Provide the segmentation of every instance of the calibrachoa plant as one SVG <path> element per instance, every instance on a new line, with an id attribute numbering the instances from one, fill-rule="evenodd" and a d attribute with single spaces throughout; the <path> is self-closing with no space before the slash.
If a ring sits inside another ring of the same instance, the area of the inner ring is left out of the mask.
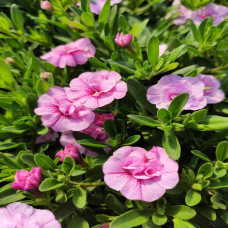
<path id="1" fill-rule="evenodd" d="M 222 228 L 228 226 L 228 197 L 227 193 L 228 181 L 228 107 L 226 95 L 228 91 L 228 35 L 228 1 L 204 0 L 139 0 L 50 0 L 18 1 L 1 1 L 0 28 L 0 223 L 0 228 L 110 228 L 128 228 L 135 227 L 150 228 L 159 227 L 190 228 L 209 227 Z"/>

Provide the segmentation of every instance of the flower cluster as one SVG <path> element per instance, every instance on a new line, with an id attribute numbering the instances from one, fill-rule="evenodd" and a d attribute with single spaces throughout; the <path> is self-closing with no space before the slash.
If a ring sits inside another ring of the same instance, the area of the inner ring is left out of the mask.
<path id="1" fill-rule="evenodd" d="M 61 228 L 61 227 L 60 223 L 56 220 L 54 215 L 51 211 L 47 210 L 36 209 L 31 206 L 19 202 L 15 202 L 10 204 L 5 207 L 0 208 L 0 218 L 1 228 L 17 228 L 21 227 L 32 228 Z"/>
<path id="2" fill-rule="evenodd" d="M 150 202 L 158 199 L 165 193 L 166 189 L 170 189 L 175 187 L 179 180 L 178 173 L 178 164 L 174 160 L 170 159 L 165 150 L 161 147 L 154 147 L 149 151 L 139 147 L 124 146 L 115 151 L 111 157 L 105 163 L 103 167 L 104 179 L 107 185 L 111 188 L 121 192 L 122 195 L 129 199 L 134 200 L 141 200 Z"/>
<path id="3" fill-rule="evenodd" d="M 228 7 L 223 6 L 214 4 L 213 3 L 209 3 L 209 4 L 201 9 L 195 10 L 197 11 L 192 11 L 184 6 L 183 5 L 179 5 L 177 11 L 180 11 L 181 13 L 178 18 L 174 19 L 173 22 L 174 24 L 179 25 L 183 24 L 189 19 L 190 19 L 197 25 L 199 25 L 205 18 L 213 16 L 214 17 L 214 21 L 213 24 L 216 25 L 220 23 L 223 20 L 228 17 Z M 173 5 L 177 5 L 181 3 L 180 2 L 180 0 L 175 0 L 173 3 Z"/>
<path id="4" fill-rule="evenodd" d="M 170 75 L 164 76 L 159 80 L 157 84 L 150 87 L 147 91 L 147 98 L 150 103 L 155 104 L 158 109 L 164 108 L 168 109 L 169 105 L 174 98 L 178 95 L 182 93 L 189 93 L 189 98 L 186 104 L 183 109 L 186 110 L 196 110 L 204 108 L 208 104 L 216 103 L 220 102 L 224 99 L 224 95 L 223 91 L 219 89 L 221 83 L 214 76 L 210 75 L 203 75 L 201 74 L 196 77 L 181 77 L 177 75 Z"/>

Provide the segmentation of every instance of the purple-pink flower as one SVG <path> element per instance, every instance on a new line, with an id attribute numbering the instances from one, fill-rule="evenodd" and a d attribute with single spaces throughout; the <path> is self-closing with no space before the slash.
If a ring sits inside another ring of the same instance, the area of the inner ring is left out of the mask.
<path id="1" fill-rule="evenodd" d="M 221 22 L 226 18 L 228 17 L 228 7 L 214 4 L 213 3 L 209 3 L 208 5 L 203 8 L 192 12 L 192 14 L 191 18 L 193 22 L 197 25 L 199 25 L 205 18 L 213 16 L 214 18 L 213 25 L 215 26 Z"/>
<path id="2" fill-rule="evenodd" d="M 123 35 L 123 32 L 119 33 L 117 33 L 115 40 L 114 40 L 116 44 L 122 47 L 123 48 L 125 48 L 129 46 L 132 40 L 132 34 L 129 34 Z"/>
<path id="3" fill-rule="evenodd" d="M 127 84 L 121 80 L 121 76 L 117 72 L 105 70 L 94 72 L 87 72 L 80 74 L 78 78 L 73 79 L 70 83 L 70 89 L 67 94 L 68 98 L 72 101 L 77 105 L 82 104 L 89 108 L 94 109 L 104 106 L 111 103 L 115 99 L 119 99 L 123 98 L 126 94 L 127 90 Z"/>
<path id="4" fill-rule="evenodd" d="M 159 47 L 159 57 L 160 57 L 164 54 L 167 49 L 167 44 L 160 44 Z"/>
<path id="5" fill-rule="evenodd" d="M 53 9 L 53 8 L 50 2 L 48 1 L 43 1 L 41 0 L 40 3 L 41 10 L 42 9 L 49 11 L 52 11 Z"/>
<path id="6" fill-rule="evenodd" d="M 36 144 L 41 143 L 50 142 L 55 141 L 58 136 L 58 133 L 54 131 L 50 128 L 48 131 L 49 132 L 45 134 L 40 136 L 36 139 Z"/>
<path id="7" fill-rule="evenodd" d="M 172 100 L 178 95 L 182 93 L 189 93 L 189 98 L 186 104 L 183 109 L 184 110 L 196 110 L 201 109 L 206 106 L 207 102 L 206 98 L 204 96 L 204 91 L 205 87 L 203 82 L 201 82 L 198 78 L 190 77 L 181 77 L 177 75 L 166 75 L 168 76 L 163 76 L 158 82 L 157 84 L 150 87 L 147 91 L 147 98 L 150 103 L 155 104 L 158 109 L 165 108 L 167 110 Z"/>
<path id="8" fill-rule="evenodd" d="M 73 67 L 78 65 L 82 65 L 86 63 L 90 57 L 94 57 L 96 49 L 88 38 L 82 38 L 72 42 L 71 42 L 67 44 L 58 46 L 54 48 L 49 52 L 41 56 L 41 59 L 43 59 L 52 64 L 61 68 L 63 68 L 67 65 Z"/>
<path id="9" fill-rule="evenodd" d="M 113 154 L 103 165 L 104 179 L 107 185 L 111 188 L 115 190 L 120 191 L 122 195 L 131 200 L 140 200 L 149 202 L 154 201 L 158 199 L 165 193 L 166 189 L 171 189 L 175 187 L 179 180 L 178 173 L 178 166 L 177 162 L 169 158 L 169 157 L 165 151 L 162 147 L 154 147 L 149 151 L 139 147 L 124 146 L 115 151 Z"/>
<path id="10" fill-rule="evenodd" d="M 95 115 L 91 110 L 82 105 L 76 105 L 67 98 L 67 94 L 68 88 L 62 88 L 57 86 L 53 86 L 46 94 L 41 95 L 38 100 L 38 107 L 33 111 L 37 114 L 42 116 L 41 120 L 42 120 L 43 124 L 47 126 L 47 127 L 51 127 L 54 131 L 61 132 L 72 130 L 73 131 L 80 131 L 87 128 L 94 119 Z"/>
<path id="11" fill-rule="evenodd" d="M 69 156 L 73 158 L 75 161 L 78 157 L 79 159 L 80 154 L 79 150 L 73 145 L 69 145 L 71 144 L 67 145 L 66 145 L 64 149 L 64 150 L 59 151 L 56 155 L 58 157 L 59 157 L 61 162 L 63 162 L 65 158 L 65 157 Z"/>
<path id="12" fill-rule="evenodd" d="M 25 170 L 20 170 L 16 172 L 15 176 L 15 180 L 12 185 L 11 188 L 19 190 L 28 191 L 34 193 L 38 191 L 39 186 L 41 182 L 41 168 L 39 167 L 34 167 L 30 172 Z"/>
<path id="13" fill-rule="evenodd" d="M 109 120 L 114 121 L 114 115 L 113 117 L 112 113 L 107 113 L 109 114 L 105 113 L 101 114 L 97 113 L 95 113 L 95 118 L 94 123 L 99 126 L 102 127 L 104 127 L 104 124 L 105 120 Z"/>
<path id="14" fill-rule="evenodd" d="M 1 228 L 61 228 L 61 227 L 60 223 L 56 220 L 54 215 L 51 211 L 47 210 L 40 209 L 36 209 L 29 205 L 18 202 L 16 202 L 10 204 L 5 207 L 0 208 L 0 220 Z"/>
<path id="15" fill-rule="evenodd" d="M 107 0 L 89 0 L 90 2 L 90 7 L 92 12 L 96 14 L 99 14 L 101 11 L 104 5 Z M 115 4 L 117 4 L 123 1 L 121 0 L 111 0 L 111 6 Z M 76 5 L 80 6 L 81 4 L 80 2 Z"/>
<path id="16" fill-rule="evenodd" d="M 212 104 L 221 102 L 224 99 L 225 95 L 223 91 L 218 88 L 222 85 L 221 84 L 218 79 L 211 75 L 207 75 L 199 74 L 197 77 L 199 80 L 203 82 L 205 87 L 204 92 L 204 96 L 206 99 L 208 104 Z"/>

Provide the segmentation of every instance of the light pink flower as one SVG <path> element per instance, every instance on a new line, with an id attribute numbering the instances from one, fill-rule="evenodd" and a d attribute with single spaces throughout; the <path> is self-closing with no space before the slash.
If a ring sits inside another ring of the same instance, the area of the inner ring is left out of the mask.
<path id="1" fill-rule="evenodd" d="M 90 0 L 90 6 L 91 10 L 93 13 L 98 14 L 100 13 L 104 5 L 107 0 Z M 121 0 L 111 0 L 111 6 L 115 4 L 117 4 L 123 1 Z M 76 5 L 80 6 L 81 4 L 80 2 Z"/>
<path id="2" fill-rule="evenodd" d="M 37 114 L 42 116 L 42 121 L 45 126 L 50 127 L 55 131 L 62 132 L 71 130 L 74 131 L 80 131 L 87 128 L 91 122 L 93 122 L 95 115 L 91 110 L 82 105 L 74 105 L 67 97 L 66 93 L 69 88 L 62 88 L 57 86 L 53 86 L 46 94 L 41 95 L 38 100 L 38 107 L 33 111 Z"/>
<path id="3" fill-rule="evenodd" d="M 204 96 L 204 87 L 205 89 L 204 83 L 201 82 L 198 78 L 190 77 L 181 77 L 177 75 L 166 75 L 168 76 L 163 76 L 158 82 L 157 84 L 150 87 L 147 91 L 147 98 L 150 103 L 155 104 L 158 109 L 165 108 L 167 110 L 172 100 L 178 95 L 182 93 L 189 93 L 189 98 L 186 104 L 183 109 L 184 110 L 196 110 L 201 109 L 206 106 L 207 102 L 206 103 L 206 98 Z"/>
<path id="4" fill-rule="evenodd" d="M 129 46 L 132 40 L 132 34 L 129 34 L 123 35 L 123 32 L 119 33 L 121 34 L 117 33 L 115 40 L 114 40 L 116 44 L 122 47 L 123 48 L 125 48 Z"/>
<path id="5" fill-rule="evenodd" d="M 113 117 L 112 113 L 106 114 L 108 113 L 98 114 L 100 113 L 95 113 L 95 118 L 94 123 L 99 126 L 102 127 L 104 127 L 104 124 L 105 120 L 109 120 L 114 121 L 114 115 Z"/>
<path id="6" fill-rule="evenodd" d="M 127 85 L 125 82 L 121 81 L 121 77 L 118 73 L 113 71 L 102 70 L 95 72 L 87 72 L 80 74 L 78 78 L 73 79 L 70 83 L 70 89 L 67 95 L 70 101 L 73 101 L 75 105 L 82 104 L 89 108 L 93 109 L 104 106 L 111 103 L 115 99 L 119 99 L 123 98 L 126 94 L 127 90 Z"/>
<path id="7" fill-rule="evenodd" d="M 115 190 L 120 191 L 122 195 L 131 200 L 141 200 L 149 202 L 154 201 L 158 199 L 165 193 L 166 189 L 171 189 L 175 187 L 179 180 L 178 173 L 178 166 L 177 162 L 169 158 L 169 157 L 165 151 L 162 147 L 154 147 L 149 151 L 139 147 L 124 146 L 115 151 L 113 154 L 103 165 L 104 179 L 107 185 L 111 188 Z"/>
<path id="8" fill-rule="evenodd" d="M 176 25 L 180 25 L 185 24 L 188 19 L 191 19 L 192 15 L 192 11 L 181 4 L 180 0 L 174 0 L 172 4 L 174 6 L 179 5 L 178 9 L 174 12 L 181 12 L 181 13 L 178 17 L 173 20 L 173 23 Z M 170 16 L 169 14 L 166 18 Z"/>
<path id="9" fill-rule="evenodd" d="M 43 1 L 41 0 L 40 3 L 41 10 L 42 9 L 49 11 L 52 11 L 53 9 L 53 8 L 50 2 L 48 1 Z"/>
<path id="10" fill-rule="evenodd" d="M 73 67 L 77 65 L 82 65 L 86 63 L 90 57 L 94 57 L 95 53 L 95 48 L 92 44 L 88 38 L 81 38 L 74 42 L 71 42 L 67 44 L 58 46 L 42 56 L 41 55 L 41 59 L 45 59 L 47 62 L 52 64 L 61 68 L 63 68 L 67 65 Z"/>
<path id="11" fill-rule="evenodd" d="M 191 18 L 193 22 L 197 25 L 199 25 L 205 18 L 213 16 L 214 18 L 213 26 L 214 24 L 215 26 L 221 22 L 226 18 L 228 17 L 228 7 L 214 4 L 213 3 L 209 3 L 208 5 L 201 9 L 194 11 L 193 12 Z"/>
<path id="12" fill-rule="evenodd" d="M 61 227 L 60 223 L 56 220 L 54 215 L 51 211 L 47 210 L 40 209 L 36 209 L 29 205 L 18 202 L 17 202 L 9 204 L 5 207 L 0 208 L 0 218 L 1 228 L 61 228 Z"/>
<path id="13" fill-rule="evenodd" d="M 167 49 L 167 44 L 160 44 L 159 47 L 159 57 L 160 57 L 164 54 Z"/>
<path id="14" fill-rule="evenodd" d="M 25 170 L 20 170 L 16 172 L 15 176 L 15 180 L 12 185 L 11 188 L 19 190 L 27 191 L 32 192 L 37 192 L 40 184 L 41 182 L 41 168 L 39 167 L 34 167 L 30 172 Z"/>
<path id="15" fill-rule="evenodd" d="M 48 132 L 48 133 L 45 134 L 40 136 L 36 139 L 36 144 L 42 143 L 55 141 L 58 136 L 58 133 L 54 131 L 50 128 Z"/>
<path id="16" fill-rule="evenodd" d="M 78 157 L 79 159 L 80 154 L 79 149 L 78 151 L 77 147 L 74 146 L 69 144 L 70 145 L 66 145 L 64 149 L 64 150 L 59 151 L 56 155 L 58 157 L 59 157 L 61 162 L 63 162 L 66 156 L 68 156 L 72 157 L 75 161 Z"/>
<path id="17" fill-rule="evenodd" d="M 224 99 L 225 95 L 223 91 L 218 88 L 222 85 L 221 84 L 218 79 L 211 75 L 207 75 L 199 74 L 197 77 L 198 79 L 204 83 L 205 87 L 204 92 L 204 96 L 206 99 L 208 104 L 212 104 L 221 102 Z"/>

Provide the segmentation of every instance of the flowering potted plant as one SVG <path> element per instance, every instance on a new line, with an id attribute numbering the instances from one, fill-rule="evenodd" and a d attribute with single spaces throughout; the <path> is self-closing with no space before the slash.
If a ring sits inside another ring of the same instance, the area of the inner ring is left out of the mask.
<path id="1" fill-rule="evenodd" d="M 177 228 L 212 227 L 222 228 L 228 225 L 227 205 L 228 169 L 228 107 L 226 98 L 228 77 L 227 51 L 228 7 L 227 1 L 195 0 L 167 0 L 53 0 L 45 1 L 41 0 L 25 1 L 12 0 L 1 2 L 0 27 L 0 178 L 0 228 L 18 227 L 41 228 L 90 228 L 173 227 Z"/>

